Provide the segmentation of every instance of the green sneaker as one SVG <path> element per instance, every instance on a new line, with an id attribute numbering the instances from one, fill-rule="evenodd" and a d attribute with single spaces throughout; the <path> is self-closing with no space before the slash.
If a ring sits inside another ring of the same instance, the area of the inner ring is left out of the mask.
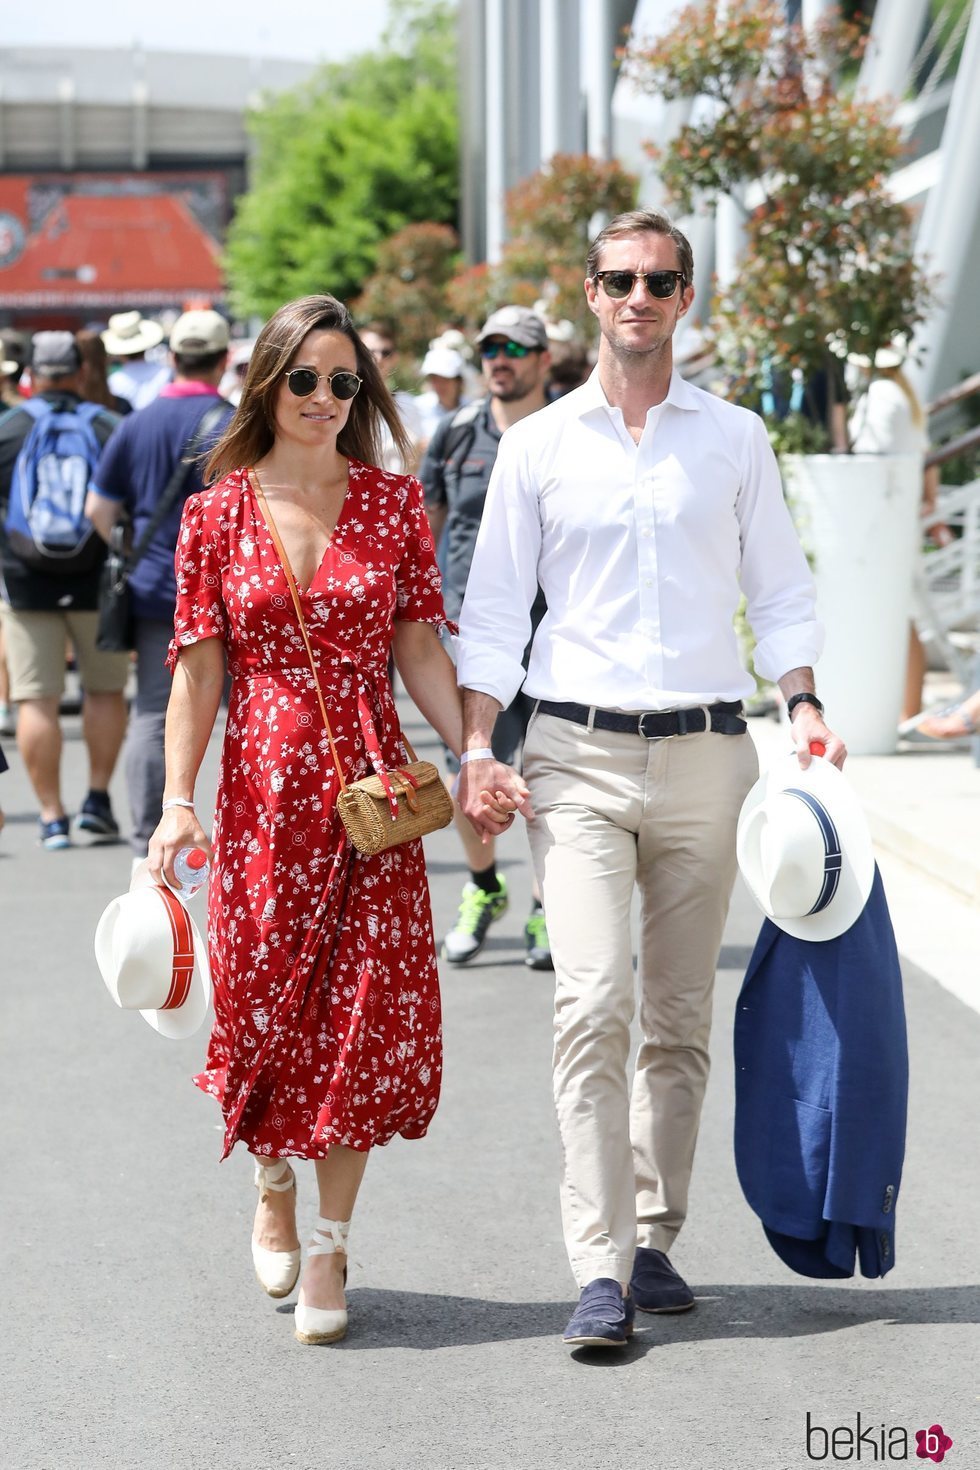
<path id="1" fill-rule="evenodd" d="M 554 969 L 544 911 L 536 908 L 529 916 L 524 927 L 525 943 L 525 965 L 533 970 L 550 971 Z"/>
<path id="2" fill-rule="evenodd" d="M 498 874 L 498 889 L 496 893 L 487 893 L 471 882 L 465 883 L 455 925 L 447 934 L 443 942 L 443 957 L 452 964 L 463 964 L 475 957 L 483 947 L 489 926 L 506 911 L 508 904 L 506 880 Z"/>

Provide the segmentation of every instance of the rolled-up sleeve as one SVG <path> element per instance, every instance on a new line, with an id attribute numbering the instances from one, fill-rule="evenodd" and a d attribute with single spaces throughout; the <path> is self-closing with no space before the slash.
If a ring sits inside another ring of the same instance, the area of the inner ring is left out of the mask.
<path id="1" fill-rule="evenodd" d="M 761 420 L 755 419 L 745 441 L 737 509 L 741 544 L 740 584 L 747 602 L 747 614 L 756 642 L 753 659 L 757 674 L 774 682 L 793 668 L 814 666 L 823 650 L 824 630 L 816 615 L 816 588 L 785 501 L 776 459 Z"/>
<path id="2" fill-rule="evenodd" d="M 526 675 L 522 660 L 531 632 L 530 611 L 537 592 L 541 529 L 536 480 L 520 435 L 511 430 L 503 434 L 489 485 L 462 608 L 457 655 L 457 675 L 460 686 L 488 694 L 506 708 L 520 689 Z"/>

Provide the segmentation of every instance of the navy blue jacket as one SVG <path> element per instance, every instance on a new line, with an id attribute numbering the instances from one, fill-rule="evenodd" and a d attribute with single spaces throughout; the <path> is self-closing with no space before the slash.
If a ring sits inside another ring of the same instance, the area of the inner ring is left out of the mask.
<path id="1" fill-rule="evenodd" d="M 856 1254 L 865 1277 L 883 1277 L 895 1263 L 895 1214 L 904 1156 L 908 1083 L 907 1038 L 899 960 L 880 875 L 876 869 L 873 890 L 859 919 L 838 939 L 815 943 L 792 938 L 767 919 L 755 947 L 738 1000 L 735 1024 L 735 1156 L 740 1185 L 776 1253 L 793 1271 L 809 1277 L 842 1278 L 854 1275 Z"/>

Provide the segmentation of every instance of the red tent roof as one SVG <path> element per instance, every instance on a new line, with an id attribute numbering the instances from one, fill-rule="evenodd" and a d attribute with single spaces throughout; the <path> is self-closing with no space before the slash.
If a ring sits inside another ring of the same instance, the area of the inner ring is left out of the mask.
<path id="1" fill-rule="evenodd" d="M 53 205 L 35 234 L 27 234 L 27 207 L 7 209 L 9 190 L 0 186 L 0 222 L 19 218 L 23 228 L 23 246 L 7 264 L 0 263 L 0 307 L 65 306 L 181 305 L 188 297 L 212 298 L 223 294 L 218 245 L 196 219 L 178 192 L 132 195 L 121 193 L 67 193 Z M 18 181 L 36 186 L 40 179 Z M 0 184 L 14 184 L 9 178 Z"/>

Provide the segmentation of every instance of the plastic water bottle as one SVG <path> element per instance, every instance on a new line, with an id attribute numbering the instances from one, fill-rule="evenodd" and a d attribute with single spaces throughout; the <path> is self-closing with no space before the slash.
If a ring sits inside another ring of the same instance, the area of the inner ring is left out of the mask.
<path id="1" fill-rule="evenodd" d="M 174 861 L 174 873 L 178 884 L 179 896 L 185 900 L 194 896 L 208 882 L 210 867 L 206 854 L 203 849 L 196 847 L 184 847 L 178 851 Z"/>

